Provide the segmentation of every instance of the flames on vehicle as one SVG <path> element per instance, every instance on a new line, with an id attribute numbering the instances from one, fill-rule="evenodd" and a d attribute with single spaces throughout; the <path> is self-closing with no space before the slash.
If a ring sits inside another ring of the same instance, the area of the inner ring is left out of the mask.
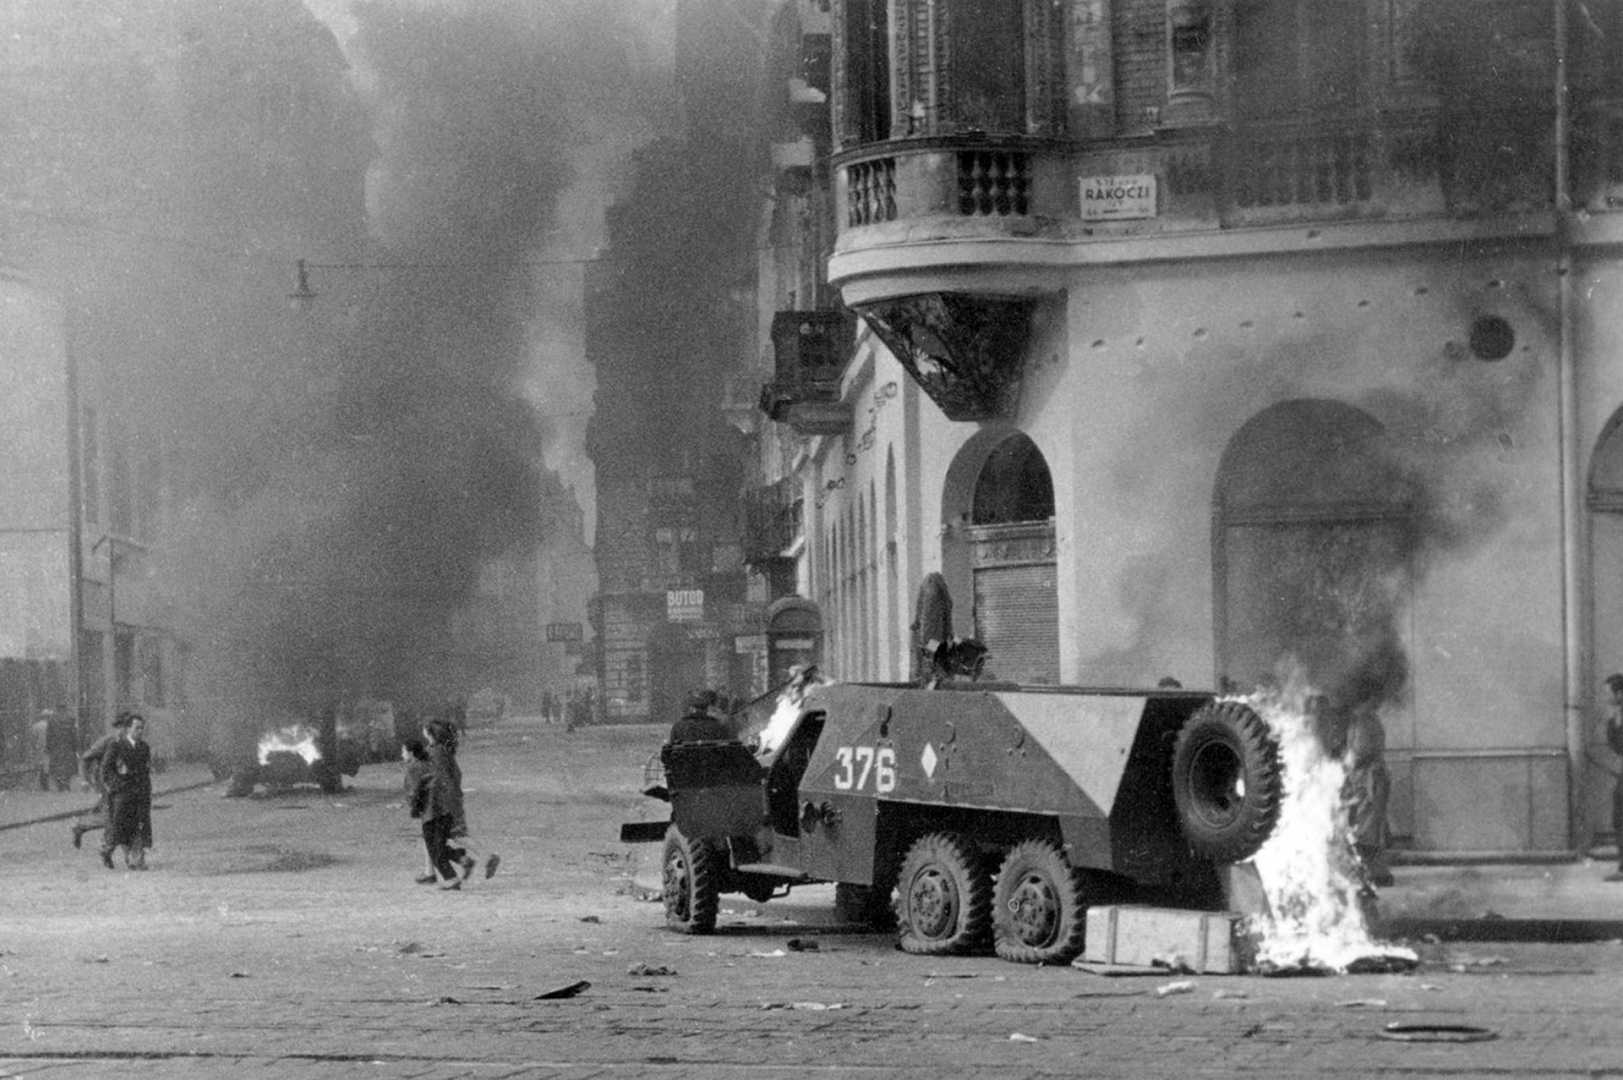
<path id="1" fill-rule="evenodd" d="M 1263 718 L 1279 743 L 1285 781 L 1284 799 L 1274 832 L 1252 858 L 1267 901 L 1268 912 L 1252 916 L 1252 930 L 1257 940 L 1256 965 L 1263 970 L 1347 971 L 1367 967 L 1405 968 L 1418 961 L 1414 951 L 1377 940 L 1371 923 L 1376 901 L 1351 843 L 1341 795 L 1348 769 L 1342 757 L 1328 753 L 1314 730 L 1308 704 L 1315 692 L 1298 677 L 1287 681 L 1281 689 L 1268 689 L 1240 698 Z"/>
<path id="2" fill-rule="evenodd" d="M 305 724 L 292 724 L 267 731 L 261 735 L 257 747 L 257 761 L 260 766 L 268 766 L 277 754 L 294 754 L 307 766 L 312 765 L 322 757 L 318 744 L 318 732 L 313 726 Z"/>

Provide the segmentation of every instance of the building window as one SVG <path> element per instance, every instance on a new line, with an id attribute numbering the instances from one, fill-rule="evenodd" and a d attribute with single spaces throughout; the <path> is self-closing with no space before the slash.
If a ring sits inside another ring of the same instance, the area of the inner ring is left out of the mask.
<path id="1" fill-rule="evenodd" d="M 1054 498 L 1051 474 L 1040 451 L 1028 436 L 1016 434 L 1006 439 L 988 456 L 975 486 L 972 507 L 972 523 L 976 525 L 1050 520 L 1054 515 Z"/>
<path id="2" fill-rule="evenodd" d="M 847 144 L 881 141 L 891 136 L 890 68 L 888 0 L 842 0 L 834 27 L 840 39 L 837 45 L 839 88 L 835 101 L 835 123 L 840 142 Z"/>
<path id="3" fill-rule="evenodd" d="M 1358 106 L 1363 78 L 1367 16 L 1364 0 L 1238 0 L 1234 9 L 1234 43 L 1232 75 L 1236 111 L 1242 118 L 1259 119 L 1313 113 L 1350 111 Z"/>
<path id="4" fill-rule="evenodd" d="M 952 117 L 958 127 L 998 132 L 1025 132 L 1027 79 L 1024 4 L 1007 2 L 977 3 L 955 0 L 948 9 L 950 77 L 949 86 Z M 938 81 L 949 74 L 945 71 L 937 71 Z"/>

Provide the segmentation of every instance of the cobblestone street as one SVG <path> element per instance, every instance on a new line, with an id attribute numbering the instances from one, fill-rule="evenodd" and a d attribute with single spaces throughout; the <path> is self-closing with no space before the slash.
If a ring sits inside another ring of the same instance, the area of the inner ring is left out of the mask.
<path id="1" fill-rule="evenodd" d="M 392 765 L 366 765 L 340 797 L 308 788 L 227 800 L 205 774 L 174 770 L 159 779 L 151 872 L 105 871 L 90 839 L 76 852 L 62 817 L 0 831 L 9 912 L 0 938 L 1 1076 L 306 1077 L 941 1077 L 1623 1076 L 1623 1044 L 1613 1014 L 1623 983 L 1623 945 L 1415 942 L 1425 961 L 1415 974 L 1301 978 L 1174 976 L 1106 978 L 1076 970 L 1019 967 L 993 958 L 929 959 L 896 952 L 889 937 L 845 932 L 833 923 L 829 887 L 810 888 L 765 905 L 725 896 L 719 934 L 689 939 L 664 931 L 660 909 L 633 885 L 638 860 L 657 859 L 657 846 L 619 844 L 620 821 L 658 818 L 661 806 L 636 794 L 643 762 L 663 733 L 653 728 L 594 729 L 571 734 L 524 719 L 472 731 L 462 756 L 472 825 L 503 861 L 498 875 L 454 893 L 412 884 L 422 853 Z M 1401 1043 L 1381 1036 L 1394 1021 L 1489 1028 L 1497 1038 L 1471 1043 Z M 6 792 L 8 820 L 19 821 L 19 799 L 55 813 L 72 796 Z"/>

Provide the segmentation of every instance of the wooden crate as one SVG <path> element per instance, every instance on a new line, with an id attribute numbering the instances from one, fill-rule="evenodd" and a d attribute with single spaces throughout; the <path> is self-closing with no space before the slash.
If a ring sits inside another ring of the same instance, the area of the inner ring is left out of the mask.
<path id="1" fill-rule="evenodd" d="M 1104 905 L 1088 908 L 1083 962 L 1100 964 L 1168 967 L 1200 973 L 1235 974 L 1245 970 L 1247 947 L 1243 916 L 1230 912 L 1195 911 L 1131 905 Z"/>

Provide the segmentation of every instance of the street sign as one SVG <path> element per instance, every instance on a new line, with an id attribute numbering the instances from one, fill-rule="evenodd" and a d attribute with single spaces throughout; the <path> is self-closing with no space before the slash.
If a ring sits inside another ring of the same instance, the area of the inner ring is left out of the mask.
<path id="1" fill-rule="evenodd" d="M 1081 219 L 1086 220 L 1119 220 L 1153 218 L 1157 211 L 1157 178 L 1153 173 L 1127 175 L 1099 176 L 1082 177 L 1080 183 Z"/>
<path id="2" fill-rule="evenodd" d="M 667 620 L 671 622 L 698 622 L 704 619 L 704 593 L 702 589 L 667 590 Z"/>

